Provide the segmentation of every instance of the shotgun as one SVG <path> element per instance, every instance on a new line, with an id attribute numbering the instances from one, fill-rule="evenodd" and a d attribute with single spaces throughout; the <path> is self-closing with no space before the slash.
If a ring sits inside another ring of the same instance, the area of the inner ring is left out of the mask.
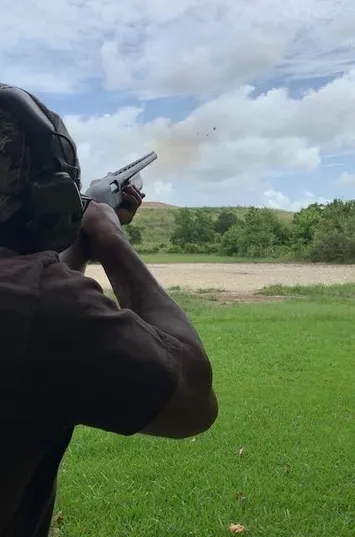
<path id="1" fill-rule="evenodd" d="M 140 191 L 143 187 L 143 182 L 140 176 L 140 172 L 158 158 L 155 152 L 152 152 L 139 159 L 121 168 L 114 172 L 111 172 L 101 179 L 93 181 L 88 189 L 82 197 L 84 202 L 88 203 L 91 199 L 100 203 L 105 203 L 109 205 L 115 210 L 122 206 L 122 189 L 129 184 L 134 184 Z"/>

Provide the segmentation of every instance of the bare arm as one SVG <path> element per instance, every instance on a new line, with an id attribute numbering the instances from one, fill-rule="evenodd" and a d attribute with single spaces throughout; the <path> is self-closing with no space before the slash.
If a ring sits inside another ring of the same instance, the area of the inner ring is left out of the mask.
<path id="1" fill-rule="evenodd" d="M 181 342 L 192 347 L 197 351 L 204 353 L 202 345 L 194 328 L 184 312 L 166 292 L 156 280 L 119 229 L 102 240 L 96 252 L 111 284 L 116 297 L 121 307 L 133 310 L 144 320 L 166 333 L 175 337 Z"/>
<path id="2" fill-rule="evenodd" d="M 60 261 L 64 263 L 71 269 L 85 274 L 86 269 L 90 256 L 87 238 L 83 234 L 79 234 L 79 236 L 75 243 L 66 250 L 59 254 Z"/>
<path id="3" fill-rule="evenodd" d="M 216 420 L 218 409 L 217 402 L 212 387 L 212 369 L 204 348 L 195 330 L 185 314 L 172 298 L 164 291 L 144 264 L 124 236 L 119 226 L 112 215 L 110 226 L 106 226 L 102 233 L 96 230 L 90 238 L 95 255 L 102 265 L 110 281 L 116 296 L 122 308 L 132 310 L 144 321 L 159 330 L 175 338 L 178 344 L 174 359 L 178 358 L 180 366 L 178 389 L 166 409 L 142 432 L 153 435 L 179 438 L 194 435 L 207 430 Z"/>

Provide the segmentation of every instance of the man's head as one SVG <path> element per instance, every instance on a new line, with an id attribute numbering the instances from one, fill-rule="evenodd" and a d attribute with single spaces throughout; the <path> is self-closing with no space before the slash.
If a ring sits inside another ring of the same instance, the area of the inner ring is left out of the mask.
<path id="1" fill-rule="evenodd" d="M 19 89 L 0 84 L 0 244 L 24 253 L 48 249 L 60 250 L 70 246 L 80 225 L 82 206 L 80 195 L 80 170 L 75 145 L 60 117 L 49 110 L 33 96 Z"/>

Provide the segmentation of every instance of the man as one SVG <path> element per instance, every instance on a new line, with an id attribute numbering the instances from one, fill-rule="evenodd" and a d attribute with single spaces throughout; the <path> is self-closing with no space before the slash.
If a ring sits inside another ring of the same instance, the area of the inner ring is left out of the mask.
<path id="1" fill-rule="evenodd" d="M 26 213 L 24 193 L 31 183 L 34 157 L 15 114 L 9 114 L 0 108 L 0 432 L 0 537 L 47 537 L 53 511 L 58 467 L 71 439 L 74 427 L 80 424 L 127 436 L 138 433 L 177 439 L 198 434 L 208 429 L 217 417 L 217 402 L 213 392 L 211 367 L 201 341 L 184 313 L 160 286 L 130 245 L 121 229 L 121 224 L 130 222 L 142 200 L 140 192 L 132 186 L 125 189 L 125 209 L 116 213 L 107 205 L 91 202 L 82 217 L 80 232 L 72 245 L 63 252 L 37 251 L 31 246 L 21 219 Z M 91 254 L 101 263 L 110 281 L 120 307 L 106 296 L 96 282 L 83 275 Z M 69 136 L 61 120 L 42 105 L 57 131 Z"/>

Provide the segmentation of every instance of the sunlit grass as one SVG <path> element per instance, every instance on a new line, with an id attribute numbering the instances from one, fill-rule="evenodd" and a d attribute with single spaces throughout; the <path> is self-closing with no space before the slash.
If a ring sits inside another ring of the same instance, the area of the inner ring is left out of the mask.
<path id="1" fill-rule="evenodd" d="M 246 528 L 246 534 L 255 537 L 353 537 L 355 533 L 355 367 L 355 306 L 351 300 L 315 299 L 268 304 L 224 306 L 184 294 L 176 289 L 175 297 L 186 309 L 198 328 L 214 367 L 215 383 L 220 405 L 220 416 L 211 431 L 195 439 L 173 441 L 137 436 L 129 439 L 79 427 L 61 469 L 57 510 L 63 513 L 62 537 L 222 537 L 229 534 L 229 522 L 241 522 Z M 244 455 L 239 457 L 240 447 L 244 447 Z"/>

